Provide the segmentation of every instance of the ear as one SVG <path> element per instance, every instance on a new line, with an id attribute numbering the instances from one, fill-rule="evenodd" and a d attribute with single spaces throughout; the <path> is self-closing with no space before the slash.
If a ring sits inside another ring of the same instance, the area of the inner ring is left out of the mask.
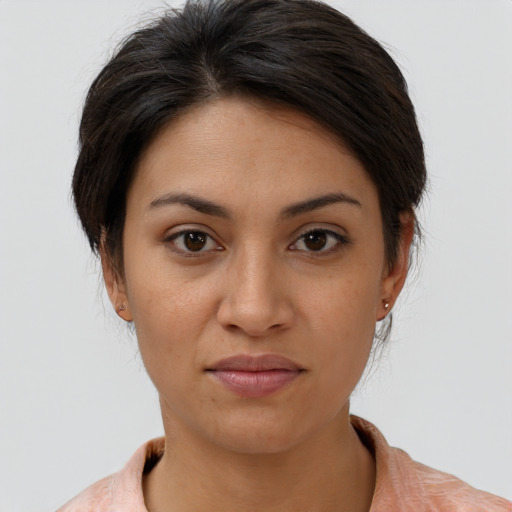
<path id="1" fill-rule="evenodd" d="M 125 289 L 124 281 L 114 264 L 111 257 L 108 253 L 103 242 L 102 241 L 100 249 L 100 254 L 103 276 L 107 292 L 111 303 L 118 315 L 126 321 L 129 322 L 133 321 L 133 317 L 131 311 Z"/>
<path id="2" fill-rule="evenodd" d="M 401 225 L 400 232 L 400 239 L 395 262 L 391 268 L 386 267 L 383 276 L 381 286 L 381 302 L 377 309 L 377 320 L 383 320 L 390 311 L 403 287 L 408 273 L 410 248 L 414 236 L 415 226 L 415 219 L 413 214 L 409 212 L 405 212 L 400 215 L 400 221 Z"/>

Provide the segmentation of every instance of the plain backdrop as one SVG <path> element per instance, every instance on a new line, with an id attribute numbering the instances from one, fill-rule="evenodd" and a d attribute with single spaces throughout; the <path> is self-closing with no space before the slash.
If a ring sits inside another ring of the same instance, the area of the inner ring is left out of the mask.
<path id="1" fill-rule="evenodd" d="M 94 481 L 120 468 L 140 444 L 162 433 L 157 396 L 142 367 L 134 339 L 112 311 L 103 294 L 98 268 L 78 227 L 70 199 L 70 179 L 77 151 L 77 124 L 86 89 L 118 41 L 138 24 L 143 13 L 156 12 L 164 5 L 154 0 L 64 1 L 0 0 L 0 508 L 1 512 L 52 511 Z M 472 485 L 510 498 L 512 494 L 512 175 L 511 170 L 512 110 L 511 94 L 512 4 L 511 0 L 341 0 L 333 3 L 384 44 L 401 66 L 408 81 L 424 137 L 430 176 L 429 195 L 420 211 L 425 237 L 419 252 L 420 262 L 395 312 L 395 326 L 390 346 L 353 398 L 352 410 L 375 423 L 392 444 L 406 450 L 413 458 L 464 479 Z"/>

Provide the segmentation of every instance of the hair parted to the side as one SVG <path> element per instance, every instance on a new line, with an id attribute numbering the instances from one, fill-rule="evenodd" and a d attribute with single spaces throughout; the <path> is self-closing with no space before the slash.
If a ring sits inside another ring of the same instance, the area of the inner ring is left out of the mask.
<path id="1" fill-rule="evenodd" d="M 73 180 L 73 191 L 77 211 L 92 248 L 96 251 L 103 245 L 118 272 L 122 275 L 122 232 L 124 223 L 126 193 L 136 170 L 140 155 L 161 128 L 192 107 L 214 99 L 232 95 L 258 99 L 294 108 L 316 121 L 331 133 L 360 160 L 378 189 L 388 264 L 394 263 L 400 238 L 400 213 L 413 213 L 424 191 L 426 176 L 422 141 L 405 81 L 398 67 L 382 46 L 340 12 L 321 2 L 308 0 L 189 0 L 181 10 L 172 9 L 149 25 L 130 35 L 94 81 L 87 95 L 80 127 L 80 150 Z"/>

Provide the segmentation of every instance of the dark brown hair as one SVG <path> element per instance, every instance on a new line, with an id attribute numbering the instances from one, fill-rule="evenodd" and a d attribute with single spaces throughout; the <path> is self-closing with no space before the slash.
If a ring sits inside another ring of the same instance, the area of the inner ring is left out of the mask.
<path id="1" fill-rule="evenodd" d="M 182 10 L 170 10 L 154 22 L 129 36 L 94 81 L 87 95 L 80 127 L 80 150 L 73 179 L 73 190 L 77 211 L 92 248 L 97 252 L 104 237 L 107 252 L 122 273 L 122 233 L 125 216 L 125 199 L 141 153 L 163 127 L 191 107 L 220 97 L 234 95 L 264 100 L 294 108 L 318 122 L 350 149 L 362 163 L 378 189 L 388 264 L 394 263 L 400 238 L 400 213 L 414 211 L 424 190 L 426 176 L 422 141 L 405 81 L 398 67 L 382 46 L 341 13 L 323 3 L 310 0 L 197 0 L 187 2 Z"/>

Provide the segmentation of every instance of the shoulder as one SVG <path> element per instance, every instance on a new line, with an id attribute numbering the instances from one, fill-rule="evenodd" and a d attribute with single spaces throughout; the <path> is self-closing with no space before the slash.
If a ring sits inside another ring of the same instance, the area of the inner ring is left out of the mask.
<path id="1" fill-rule="evenodd" d="M 413 490 L 416 490 L 418 500 L 429 505 L 428 510 L 436 511 L 471 512 L 512 512 L 512 502 L 505 499 L 473 487 L 451 474 L 436 470 L 413 460 L 404 452 L 396 448 L 392 448 L 403 471 L 412 473 Z M 421 510 L 420 506 L 414 510 Z"/>
<path id="2" fill-rule="evenodd" d="M 452 475 L 429 467 L 415 461 L 405 451 L 390 446 L 377 428 L 369 422 L 357 417 L 351 417 L 352 424 L 363 442 L 374 455 L 376 462 L 376 485 L 371 512 L 387 512 L 391 510 L 404 510 L 418 512 L 512 512 L 512 503 L 505 499 L 474 488 Z"/>
<path id="3" fill-rule="evenodd" d="M 97 482 L 86 489 L 58 510 L 58 512 L 147 512 L 144 502 L 142 487 L 143 475 L 153 466 L 157 463 L 165 448 L 164 438 L 158 438 L 142 445 L 130 458 L 122 470 Z"/>
<path id="4" fill-rule="evenodd" d="M 109 510 L 111 499 L 111 491 L 115 477 L 115 475 L 111 475 L 101 480 L 90 486 L 63 506 L 56 512 L 87 512 L 93 510 L 100 512 Z"/>

